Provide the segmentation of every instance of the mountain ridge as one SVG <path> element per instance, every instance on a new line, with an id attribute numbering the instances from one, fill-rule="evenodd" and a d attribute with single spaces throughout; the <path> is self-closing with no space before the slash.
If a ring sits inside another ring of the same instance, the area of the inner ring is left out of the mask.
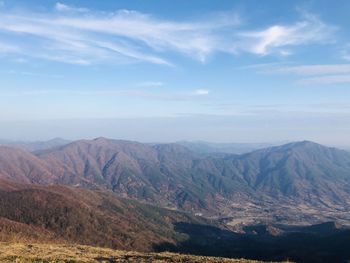
<path id="1" fill-rule="evenodd" d="M 297 142 L 262 149 L 240 155 L 210 156 L 203 156 L 177 144 L 158 144 L 152 145 L 122 140 L 113 140 L 101 137 L 93 140 L 80 140 L 57 147 L 32 153 L 0 147 L 0 177 L 17 181 L 51 184 L 61 184 L 93 189 L 106 189 L 114 191 L 118 196 L 131 198 L 165 207 L 198 213 L 208 216 L 232 216 L 242 207 L 264 207 L 268 209 L 285 204 L 292 210 L 299 206 L 312 207 L 319 211 L 329 210 L 333 207 L 341 211 L 349 209 L 350 183 L 350 153 L 308 141 Z"/>
<path id="2" fill-rule="evenodd" d="M 0 140 L 0 145 L 12 147 L 32 152 L 53 148 L 70 143 L 71 141 L 61 138 L 57 137 L 46 141 L 12 141 Z"/>

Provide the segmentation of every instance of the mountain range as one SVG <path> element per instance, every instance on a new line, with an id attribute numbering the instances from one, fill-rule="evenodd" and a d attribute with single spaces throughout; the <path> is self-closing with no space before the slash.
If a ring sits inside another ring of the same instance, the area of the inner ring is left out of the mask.
<path id="1" fill-rule="evenodd" d="M 198 152 L 178 143 L 168 144 L 144 144 L 138 142 L 97 138 L 93 140 L 66 141 L 56 144 L 41 142 L 39 147 L 0 146 L 0 241 L 81 244 L 139 251 L 170 251 L 200 255 L 258 259 L 279 261 L 291 259 L 301 262 L 346 262 L 350 256 L 347 250 L 350 220 L 350 153 L 307 141 L 297 142 L 255 150 L 244 154 L 223 154 Z"/>
<path id="2" fill-rule="evenodd" d="M 223 156 L 198 154 L 179 144 L 144 144 L 136 142 L 98 138 L 92 140 L 82 140 L 31 152 L 26 150 L 0 145 L 0 178 L 20 183 L 59 184 L 89 189 L 108 190 L 114 192 L 117 196 L 134 199 L 142 202 L 205 216 L 219 218 L 232 218 L 232 224 L 246 222 L 254 218 L 255 221 L 291 222 L 293 218 L 310 223 L 318 223 L 327 219 L 336 219 L 347 222 L 350 208 L 350 153 L 339 149 L 326 147 L 309 141 L 297 142 L 258 150 L 241 155 L 227 154 Z"/>

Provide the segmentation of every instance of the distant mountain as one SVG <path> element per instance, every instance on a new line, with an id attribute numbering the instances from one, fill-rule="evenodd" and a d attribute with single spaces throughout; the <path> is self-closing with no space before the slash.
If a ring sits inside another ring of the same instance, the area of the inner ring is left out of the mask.
<path id="1" fill-rule="evenodd" d="M 131 198 L 165 207 L 183 210 L 208 216 L 229 217 L 233 222 L 249 222 L 249 220 L 284 222 L 307 222 L 315 223 L 336 218 L 345 222 L 350 210 L 350 153 L 340 150 L 305 141 L 267 148 L 241 155 L 207 156 L 194 152 L 179 144 L 165 144 L 151 145 L 135 142 L 98 138 L 94 140 L 81 140 L 48 150 L 37 151 L 33 154 L 4 147 L 0 148 L 0 177 L 17 181 L 47 184 L 52 183 L 70 185 L 93 189 L 108 189 L 114 191 L 118 196 Z"/>
<path id="2" fill-rule="evenodd" d="M 311 202 L 327 204 L 337 203 L 339 204 L 346 203 L 348 197 L 350 193 L 350 154 L 345 151 L 327 147 L 308 141 L 304 141 L 265 149 L 246 154 L 230 160 L 232 167 L 231 174 L 238 176 L 247 182 L 251 188 L 260 193 L 266 194 L 275 198 L 284 197 Z"/>
<path id="3" fill-rule="evenodd" d="M 3 145 L 18 148 L 32 152 L 36 152 L 34 151 L 49 149 L 61 146 L 69 143 L 70 141 L 60 138 L 56 138 L 46 141 L 31 141 L 33 142 L 27 141 L 0 141 L 0 145 Z"/>
<path id="4" fill-rule="evenodd" d="M 0 179 L 6 179 L 18 182 L 25 183 L 39 183 L 44 184 L 53 183 L 56 178 L 51 172 L 49 166 L 43 161 L 34 155 L 24 150 L 19 149 L 6 146 L 0 146 Z"/>
<path id="5" fill-rule="evenodd" d="M 270 143 L 216 143 L 201 141 L 180 141 L 176 143 L 186 147 L 192 151 L 197 153 L 204 154 L 242 154 L 254 151 L 260 149 L 275 146 L 283 143 L 278 143 L 274 144 Z"/>

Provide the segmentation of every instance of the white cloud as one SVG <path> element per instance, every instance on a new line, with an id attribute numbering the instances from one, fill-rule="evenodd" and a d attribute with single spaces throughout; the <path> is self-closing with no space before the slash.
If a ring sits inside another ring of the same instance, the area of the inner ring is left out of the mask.
<path id="1" fill-rule="evenodd" d="M 55 4 L 55 9 L 59 11 L 69 11 L 70 9 L 70 7 L 64 4 L 58 2 L 58 3 Z"/>
<path id="2" fill-rule="evenodd" d="M 281 55 L 288 55 L 292 52 L 288 48 L 301 45 L 327 42 L 333 34 L 335 28 L 324 23 L 315 16 L 308 14 L 304 15 L 302 20 L 291 25 L 274 25 L 262 30 L 244 32 L 240 33 L 242 42 L 239 48 L 258 55 L 265 55 L 273 53 L 277 53 Z"/>
<path id="3" fill-rule="evenodd" d="M 130 44 L 123 41 L 112 41 L 110 35 L 103 35 L 97 36 L 85 30 L 80 30 L 67 26 L 62 25 L 53 19 L 45 18 L 34 18 L 22 16 L 21 17 L 9 15 L 0 18 L 0 30 L 14 33 L 14 37 L 22 38 L 28 35 L 36 37 L 35 45 L 28 41 L 19 40 L 18 42 L 22 42 L 22 47 L 23 51 L 21 55 L 27 54 L 27 56 L 31 56 L 49 60 L 58 61 L 72 64 L 85 65 L 89 65 L 95 63 L 129 63 L 132 61 L 144 61 L 152 63 L 170 65 L 167 61 L 155 55 L 148 54 L 138 50 Z"/>
<path id="4" fill-rule="evenodd" d="M 149 15 L 134 11 L 124 10 L 119 11 L 106 17 L 103 17 L 71 18 L 60 19 L 56 21 L 58 24 L 76 29 L 98 33 L 108 34 L 112 36 L 125 37 L 140 42 L 158 52 L 173 50 L 193 57 L 203 62 L 209 54 L 225 47 L 220 47 L 220 35 L 216 32 L 222 29 L 228 27 L 232 29 L 238 25 L 237 19 L 231 19 L 229 23 L 226 19 L 222 19 L 210 21 L 186 22 L 177 22 L 161 20 L 155 18 Z"/>
<path id="5" fill-rule="evenodd" d="M 26 43 L 27 53 L 48 59 L 65 61 L 71 63 L 83 61 L 89 62 L 76 64 L 89 64 L 110 61 L 116 62 L 144 61 L 155 64 L 172 65 L 167 60 L 161 57 L 166 52 L 171 51 L 181 53 L 203 62 L 208 55 L 220 49 L 225 50 L 219 47 L 220 37 L 219 31 L 225 28 L 234 28 L 239 23 L 235 15 L 231 15 L 231 19 L 221 16 L 212 21 L 184 22 L 176 22 L 157 19 L 149 15 L 134 11 L 120 10 L 114 13 L 105 13 L 86 10 L 72 14 L 65 11 L 81 10 L 57 2 L 55 9 L 61 12 L 49 16 L 37 14 L 9 14 L 0 16 L 0 30 L 12 33 L 19 38 L 18 42 Z M 27 34 L 35 37 L 37 50 L 23 39 Z"/>
<path id="6" fill-rule="evenodd" d="M 58 2 L 55 5 L 55 9 L 60 12 L 87 12 L 90 11 L 86 8 L 78 8 L 74 7 Z"/>
<path id="7" fill-rule="evenodd" d="M 200 96 L 204 95 L 208 95 L 209 94 L 209 90 L 205 89 L 198 89 L 194 91 L 195 96 L 196 95 L 200 95 Z"/>

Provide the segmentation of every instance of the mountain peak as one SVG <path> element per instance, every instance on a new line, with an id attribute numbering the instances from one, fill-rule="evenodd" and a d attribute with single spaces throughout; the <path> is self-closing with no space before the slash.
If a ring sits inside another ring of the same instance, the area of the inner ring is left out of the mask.
<path id="1" fill-rule="evenodd" d="M 286 144 L 279 147 L 278 148 L 282 149 L 280 150 L 284 150 L 301 149 L 299 148 L 306 149 L 312 149 L 329 148 L 326 146 L 322 145 L 315 142 L 310 141 L 306 140 L 303 141 L 299 141 Z"/>
<path id="2" fill-rule="evenodd" d="M 307 140 L 302 140 L 304 141 L 298 141 L 290 143 L 289 144 L 289 145 L 300 146 L 321 146 L 321 145 L 315 142 Z"/>
<path id="3" fill-rule="evenodd" d="M 307 140 L 302 140 L 304 141 L 299 141 L 295 143 L 296 145 L 305 146 L 321 146 L 321 145 L 315 142 Z"/>
<path id="4" fill-rule="evenodd" d="M 98 138 L 94 138 L 93 141 L 100 142 L 104 142 L 109 141 L 111 140 L 105 137 L 96 137 Z"/>

